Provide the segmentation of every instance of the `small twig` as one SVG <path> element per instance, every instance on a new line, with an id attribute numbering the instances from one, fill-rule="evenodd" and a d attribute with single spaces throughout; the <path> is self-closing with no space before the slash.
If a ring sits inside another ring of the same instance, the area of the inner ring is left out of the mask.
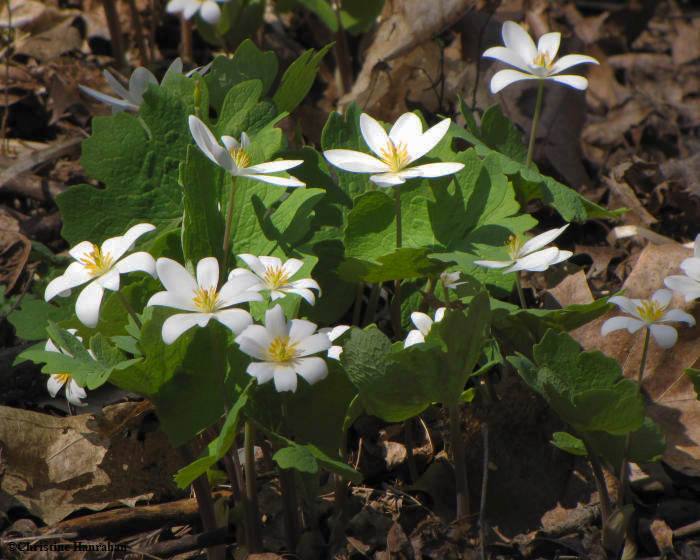
<path id="1" fill-rule="evenodd" d="M 486 560 L 486 536 L 487 532 L 485 514 L 488 483 L 489 450 L 488 433 L 488 423 L 484 422 L 482 425 L 483 453 L 483 467 L 481 491 L 481 497 L 479 513 L 479 525 L 480 547 L 481 560 Z"/>
<path id="2" fill-rule="evenodd" d="M 145 38 L 138 11 L 134 0 L 125 0 L 130 10 L 131 22 L 136 40 L 136 44 L 139 54 L 139 58 L 141 66 L 148 68 L 150 64 Z"/>
<path id="3" fill-rule="evenodd" d="M 115 5 L 114 0 L 101 0 L 107 21 L 110 34 L 112 50 L 112 54 L 115 60 L 115 64 L 120 71 L 125 70 L 127 66 L 123 44 L 122 32 L 118 14 Z"/>

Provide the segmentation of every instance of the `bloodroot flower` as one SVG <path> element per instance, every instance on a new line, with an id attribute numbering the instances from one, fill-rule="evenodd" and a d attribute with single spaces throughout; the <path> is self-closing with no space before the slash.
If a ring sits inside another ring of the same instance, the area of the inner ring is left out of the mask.
<path id="1" fill-rule="evenodd" d="M 300 187 L 306 184 L 293 177 L 283 177 L 269 174 L 288 170 L 301 164 L 304 160 L 280 160 L 258 164 L 250 166 L 250 157 L 246 150 L 250 144 L 250 140 L 246 133 L 242 133 L 240 144 L 235 138 L 228 136 L 221 136 L 222 146 L 214 135 L 204 123 L 194 115 L 190 115 L 189 120 L 190 131 L 198 147 L 210 160 L 224 169 L 234 177 L 244 177 L 255 180 L 287 187 Z"/>
<path id="2" fill-rule="evenodd" d="M 669 288 L 682 294 L 685 298 L 686 302 L 691 301 L 700 297 L 700 233 L 695 240 L 693 257 L 687 258 L 681 263 L 680 267 L 686 276 L 677 275 L 669 276 L 664 279 L 664 284 Z"/>
<path id="3" fill-rule="evenodd" d="M 671 348 L 677 340 L 677 332 L 675 328 L 661 323 L 674 322 L 685 322 L 690 326 L 695 325 L 695 319 L 689 314 L 678 309 L 667 309 L 672 297 L 672 291 L 664 289 L 660 289 L 655 292 L 650 300 L 631 299 L 623 296 L 612 296 L 608 301 L 615 304 L 626 313 L 633 317 L 616 317 L 609 319 L 603 323 L 601 330 L 603 337 L 614 330 L 627 329 L 629 333 L 633 333 L 645 326 L 649 328 L 651 334 L 662 348 Z"/>
<path id="4" fill-rule="evenodd" d="M 52 398 L 55 398 L 60 389 L 65 385 L 65 396 L 68 402 L 76 406 L 87 406 L 80 400 L 87 397 L 85 390 L 76 383 L 69 373 L 58 373 L 50 375 L 47 384 L 47 389 Z M 51 352 L 57 352 L 72 357 L 70 353 L 57 347 L 50 338 L 45 345 L 45 350 Z M 78 331 L 75 329 L 67 329 L 73 335 Z M 78 336 L 76 338 L 82 342 L 82 338 Z"/>
<path id="5" fill-rule="evenodd" d="M 568 259 L 574 254 L 570 251 L 560 250 L 556 247 L 543 248 L 555 239 L 567 228 L 569 223 L 560 228 L 547 231 L 530 239 L 523 244 L 517 236 L 511 236 L 508 245 L 508 253 L 511 259 L 506 261 L 476 260 L 474 264 L 491 268 L 497 268 L 510 267 L 502 273 L 524 270 L 533 271 L 544 271 L 550 266 Z"/>
<path id="6" fill-rule="evenodd" d="M 184 310 L 188 312 L 173 315 L 166 320 L 162 327 L 162 339 L 167 344 L 171 344 L 182 334 L 194 326 L 205 327 L 212 318 L 218 321 L 238 334 L 253 323 L 250 314 L 245 310 L 230 307 L 239 303 L 251 301 L 262 301 L 263 297 L 258 292 L 249 290 L 254 281 L 245 277 L 230 279 L 221 288 L 217 289 L 219 281 L 219 264 L 215 257 L 207 257 L 199 261 L 196 268 L 196 281 L 180 263 L 167 258 L 159 258 L 156 264 L 159 278 L 166 289 L 153 295 L 148 301 L 147 306 L 155 305 Z"/>
<path id="7" fill-rule="evenodd" d="M 182 17 L 186 20 L 191 19 L 198 11 L 204 21 L 212 25 L 217 24 L 221 17 L 221 11 L 217 3 L 211 0 L 170 0 L 166 7 L 167 13 L 182 13 Z M 217 0 L 217 2 L 224 2 L 229 0 Z"/>
<path id="8" fill-rule="evenodd" d="M 94 327 L 98 324 L 100 306 L 105 288 L 117 292 L 120 286 L 120 274 L 136 271 L 143 271 L 155 277 L 155 261 L 151 255 L 145 252 L 137 252 L 122 258 L 133 246 L 136 240 L 144 234 L 155 229 L 152 224 L 142 223 L 132 227 L 122 236 L 108 239 L 99 247 L 88 241 L 82 241 L 68 252 L 76 261 L 68 266 L 64 274 L 51 281 L 45 289 L 45 298 L 47 302 L 57 295 L 69 296 L 72 288 L 88 283 L 77 298 L 76 305 L 76 314 L 79 320 L 88 327 Z"/>
<path id="9" fill-rule="evenodd" d="M 583 63 L 600 64 L 595 58 L 586 55 L 574 54 L 564 56 L 554 62 L 560 46 L 561 34 L 557 32 L 546 33 L 540 37 L 537 46 L 526 31 L 516 23 L 508 20 L 502 26 L 502 36 L 505 47 L 499 46 L 487 49 L 482 56 L 499 60 L 517 68 L 518 70 L 507 69 L 497 72 L 493 77 L 490 84 L 491 92 L 495 94 L 512 83 L 523 80 L 550 80 L 558 82 L 579 90 L 585 90 L 588 85 L 587 79 L 577 75 L 560 75 L 562 71 Z"/>
<path id="10" fill-rule="evenodd" d="M 405 113 L 398 118 L 388 134 L 378 122 L 364 112 L 360 117 L 360 129 L 365 142 L 377 157 L 358 151 L 343 149 L 335 149 L 324 151 L 324 157 L 333 165 L 348 172 L 367 173 L 376 173 L 370 176 L 370 180 L 380 187 L 388 187 L 405 183 L 406 179 L 417 177 L 437 177 L 456 173 L 465 166 L 461 163 L 432 163 L 409 167 L 410 164 L 432 150 L 445 135 L 450 125 L 450 119 L 445 119 L 423 133 L 421 119 L 413 113 Z"/>
<path id="11" fill-rule="evenodd" d="M 297 387 L 297 374 L 303 377 L 309 384 L 313 384 L 325 378 L 328 372 L 327 365 L 323 358 L 311 355 L 328 350 L 331 346 L 331 341 L 327 333 L 315 333 L 317 325 L 307 320 L 295 319 L 287 322 L 281 307 L 277 305 L 265 313 L 265 327 L 258 325 L 252 325 L 245 329 L 236 339 L 242 351 L 260 361 L 250 363 L 246 372 L 256 378 L 259 385 L 273 379 L 277 392 L 288 391 L 295 392 Z"/>
<path id="12" fill-rule="evenodd" d="M 446 307 L 441 307 L 436 310 L 433 321 L 427 314 L 420 312 L 415 312 L 411 313 L 411 320 L 417 328 L 409 331 L 404 343 L 404 348 L 425 342 L 425 336 L 427 336 L 431 329 L 434 322 L 440 322 L 443 318 L 446 311 Z"/>

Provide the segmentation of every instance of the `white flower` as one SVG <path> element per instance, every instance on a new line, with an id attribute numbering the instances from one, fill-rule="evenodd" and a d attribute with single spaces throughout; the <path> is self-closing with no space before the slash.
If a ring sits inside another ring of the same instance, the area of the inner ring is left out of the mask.
<path id="1" fill-rule="evenodd" d="M 350 329 L 350 325 L 339 325 L 335 327 L 328 327 L 319 329 L 319 333 L 326 334 L 331 342 L 338 338 L 348 330 Z M 336 360 L 340 360 L 340 355 L 342 354 L 343 348 L 338 345 L 332 345 L 328 350 L 327 355 L 328 357 Z"/>
<path id="2" fill-rule="evenodd" d="M 80 400 L 87 397 L 85 390 L 76 383 L 69 373 L 58 373 L 50 375 L 47 384 L 47 389 L 52 398 L 55 398 L 59 390 L 66 384 L 65 395 L 68 402 L 76 406 L 87 406 Z M 45 345 L 45 351 L 62 353 L 72 358 L 70 353 L 57 347 L 50 338 Z M 75 334 L 77 329 L 67 329 L 71 334 Z M 82 342 L 82 337 L 76 336 L 77 339 Z"/>
<path id="3" fill-rule="evenodd" d="M 455 271 L 450 273 L 443 271 L 440 275 L 440 279 L 442 283 L 445 288 L 455 290 L 457 286 L 467 283 L 459 280 L 460 278 L 460 271 Z"/>
<path id="4" fill-rule="evenodd" d="M 360 129 L 365 142 L 378 157 L 352 150 L 342 149 L 326 150 L 323 155 L 333 165 L 348 172 L 375 173 L 369 179 L 382 188 L 402 184 L 409 178 L 420 177 L 437 177 L 455 173 L 465 166 L 461 163 L 432 163 L 408 167 L 413 162 L 426 154 L 436 146 L 446 133 L 450 125 L 450 119 L 443 120 L 422 133 L 422 123 L 419 117 L 412 113 L 406 113 L 399 117 L 388 134 L 378 122 L 364 112 L 360 117 Z"/>
<path id="5" fill-rule="evenodd" d="M 688 258 L 683 261 L 680 266 L 686 276 L 677 275 L 666 277 L 663 282 L 667 287 L 684 295 L 686 302 L 696 299 L 700 297 L 700 233 L 695 239 L 693 257 Z"/>
<path id="6" fill-rule="evenodd" d="M 270 296 L 273 301 L 285 296 L 287 292 L 298 294 L 312 306 L 315 302 L 315 298 L 311 288 L 318 290 L 320 295 L 320 287 L 316 281 L 310 278 L 297 280 L 291 282 L 287 281 L 303 266 L 303 261 L 293 258 L 289 259 L 283 264 L 280 258 L 269 256 L 263 256 L 257 257 L 250 254 L 241 254 L 237 256 L 246 263 L 253 272 L 242 268 L 237 268 L 230 272 L 229 279 L 240 276 L 252 277 L 256 284 L 250 289 L 261 290 L 270 290 Z"/>
<path id="7" fill-rule="evenodd" d="M 434 322 L 439 322 L 443 319 L 446 309 L 445 307 L 441 307 L 436 310 L 433 321 L 427 314 L 420 312 L 415 312 L 411 313 L 411 320 L 417 328 L 409 331 L 404 343 L 404 348 L 417 344 L 425 342 L 425 336 L 427 336 L 431 329 Z"/>
<path id="8" fill-rule="evenodd" d="M 595 58 L 586 55 L 572 54 L 561 57 L 558 61 L 554 61 L 559 49 L 561 36 L 559 32 L 546 33 L 540 37 L 536 46 L 527 32 L 517 23 L 507 20 L 502 26 L 502 36 L 505 47 L 498 46 L 487 49 L 482 56 L 499 60 L 519 69 L 517 70 L 508 69 L 497 72 L 493 77 L 490 84 L 491 92 L 495 94 L 510 84 L 521 80 L 540 79 L 552 80 L 569 86 L 579 90 L 585 90 L 588 85 L 587 79 L 577 75 L 560 75 L 561 72 L 579 64 L 585 63 L 600 64 Z"/>
<path id="9" fill-rule="evenodd" d="M 695 320 L 690 314 L 678 309 L 666 310 L 672 298 L 672 291 L 661 289 L 655 292 L 650 300 L 631 299 L 623 296 L 612 296 L 608 301 L 617 305 L 622 311 L 634 317 L 616 317 L 606 320 L 601 327 L 601 335 L 605 336 L 610 332 L 620 329 L 627 329 L 629 333 L 633 333 L 643 327 L 647 326 L 659 345 L 663 348 L 671 348 L 677 340 L 677 332 L 675 328 L 668 325 L 658 324 L 667 322 L 682 321 L 693 327 Z"/>
<path id="10" fill-rule="evenodd" d="M 108 239 L 99 247 L 88 241 L 82 241 L 68 252 L 77 262 L 71 263 L 63 274 L 50 282 L 45 291 L 45 300 L 49 301 L 57 295 L 69 296 L 72 288 L 88 283 L 77 298 L 76 305 L 76 314 L 79 320 L 88 327 L 96 327 L 99 317 L 99 312 L 104 289 L 118 291 L 120 286 L 120 274 L 136 271 L 143 271 L 155 277 L 155 262 L 152 256 L 145 252 L 137 252 L 121 258 L 128 251 L 132 248 L 136 240 L 142 235 L 155 229 L 152 224 L 142 223 L 132 227 L 122 236 Z"/>
<path id="11" fill-rule="evenodd" d="M 222 136 L 221 141 L 225 147 L 221 146 L 216 138 L 206 125 L 194 115 L 190 115 L 189 120 L 190 131 L 198 147 L 210 160 L 224 169 L 233 176 L 237 176 L 288 187 L 298 187 L 306 185 L 294 177 L 282 177 L 268 174 L 287 170 L 301 164 L 304 160 L 280 160 L 258 164 L 249 167 L 250 157 L 246 150 L 250 144 L 250 140 L 246 133 L 242 133 L 240 143 L 231 136 Z"/>
<path id="12" fill-rule="evenodd" d="M 147 89 L 149 84 L 158 85 L 158 82 L 154 75 L 147 69 L 142 67 L 137 67 L 130 76 L 128 90 L 109 72 L 106 69 L 103 74 L 107 82 L 119 97 L 114 97 L 100 92 L 86 86 L 78 85 L 83 92 L 100 101 L 111 105 L 113 113 L 124 110 L 131 110 L 138 111 L 141 103 L 143 102 L 143 94 Z M 165 75 L 172 72 L 178 73 L 182 73 L 182 61 L 178 57 L 169 67 Z"/>
<path id="13" fill-rule="evenodd" d="M 196 325 L 204 327 L 214 318 L 237 334 L 253 323 L 249 313 L 242 309 L 227 309 L 235 304 L 251 301 L 263 301 L 262 295 L 250 289 L 253 284 L 251 279 L 243 277 L 230 279 L 218 290 L 219 278 L 219 264 L 215 257 L 206 257 L 199 261 L 196 268 L 196 281 L 180 263 L 168 258 L 159 258 L 156 264 L 159 278 L 166 289 L 153 295 L 148 301 L 147 306 L 156 305 L 185 310 L 189 313 L 176 314 L 166 319 L 162 327 L 162 339 L 167 344 L 171 344 L 183 333 Z"/>
<path id="14" fill-rule="evenodd" d="M 517 236 L 511 236 L 507 245 L 507 251 L 511 259 L 507 261 L 475 260 L 474 264 L 491 268 L 511 267 L 502 273 L 524 270 L 535 271 L 544 271 L 550 266 L 568 259 L 574 254 L 570 251 L 560 250 L 556 247 L 543 248 L 555 239 L 567 228 L 569 223 L 560 228 L 547 231 L 532 238 L 523 244 Z"/>
<path id="15" fill-rule="evenodd" d="M 328 372 L 326 362 L 322 358 L 310 355 L 330 349 L 331 343 L 328 335 L 323 333 L 315 333 L 316 325 L 308 320 L 294 319 L 287 323 L 282 308 L 278 305 L 267 311 L 265 317 L 265 326 L 251 325 L 235 339 L 242 351 L 261 361 L 248 364 L 247 373 L 256 378 L 260 385 L 274 378 L 276 391 L 295 391 L 297 387 L 297 374 L 303 377 L 310 385 L 325 378 Z"/>
<path id="16" fill-rule="evenodd" d="M 166 10 L 169 13 L 182 13 L 183 18 L 187 20 L 191 19 L 193 15 L 199 11 L 200 15 L 204 21 L 212 25 L 217 24 L 221 16 L 221 11 L 217 3 L 211 0 L 170 0 L 167 5 Z M 217 2 L 224 2 L 229 0 L 217 0 Z"/>

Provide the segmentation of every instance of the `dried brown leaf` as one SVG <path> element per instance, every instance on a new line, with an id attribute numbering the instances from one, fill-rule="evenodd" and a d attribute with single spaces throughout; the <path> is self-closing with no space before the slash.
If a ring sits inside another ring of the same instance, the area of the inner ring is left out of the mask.
<path id="1" fill-rule="evenodd" d="M 13 231 L 0 230 L 0 285 L 6 285 L 6 292 L 11 292 L 23 271 L 27 263 L 31 250 L 31 244 L 28 238 L 20 233 Z"/>

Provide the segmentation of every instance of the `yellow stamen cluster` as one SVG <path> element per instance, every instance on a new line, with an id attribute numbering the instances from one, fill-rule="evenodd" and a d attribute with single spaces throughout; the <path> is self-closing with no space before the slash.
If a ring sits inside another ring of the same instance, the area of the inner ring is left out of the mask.
<path id="1" fill-rule="evenodd" d="M 636 308 L 640 318 L 646 322 L 651 323 L 656 321 L 662 318 L 665 312 L 666 307 L 659 304 L 658 302 L 650 300 L 643 300 Z"/>
<path id="2" fill-rule="evenodd" d="M 70 378 L 70 374 L 68 373 L 59 373 L 55 374 L 52 374 L 51 377 L 57 381 L 62 385 L 64 385 L 69 382 Z"/>
<path id="3" fill-rule="evenodd" d="M 237 168 L 243 168 L 247 167 L 250 163 L 250 157 L 241 146 L 240 148 L 231 148 L 230 154 Z"/>
<path id="4" fill-rule="evenodd" d="M 113 257 L 108 253 L 102 253 L 101 249 L 95 245 L 93 245 L 93 250 L 88 254 L 79 260 L 91 276 L 96 276 L 101 275 L 107 272 L 112 268 L 113 262 Z"/>
<path id="5" fill-rule="evenodd" d="M 511 258 L 515 260 L 519 255 L 522 244 L 520 237 L 511 235 L 506 243 L 507 250 L 508 254 Z"/>
<path id="6" fill-rule="evenodd" d="M 399 171 L 405 167 L 411 162 L 408 153 L 407 148 L 404 144 L 400 142 L 396 146 L 390 139 L 385 148 L 380 150 L 381 156 L 381 160 L 386 164 L 394 171 Z"/>
<path id="7" fill-rule="evenodd" d="M 550 68 L 552 64 L 552 60 L 547 52 L 538 52 L 538 53 L 533 60 L 533 65 L 537 66 L 541 66 L 546 68 Z"/>
<path id="8" fill-rule="evenodd" d="M 193 303 L 201 310 L 206 313 L 210 313 L 214 312 L 220 308 L 221 304 L 218 291 L 213 287 L 208 289 L 200 288 L 195 291 L 195 295 L 193 298 Z"/>
<path id="9" fill-rule="evenodd" d="M 296 358 L 296 348 L 299 342 L 292 342 L 288 336 L 284 337 L 276 337 L 271 343 L 267 351 L 269 358 L 276 362 L 284 362 Z"/>
<path id="10" fill-rule="evenodd" d="M 286 283 L 289 277 L 289 273 L 281 266 L 270 266 L 265 268 L 264 280 L 268 287 L 272 289 L 281 287 Z"/>

